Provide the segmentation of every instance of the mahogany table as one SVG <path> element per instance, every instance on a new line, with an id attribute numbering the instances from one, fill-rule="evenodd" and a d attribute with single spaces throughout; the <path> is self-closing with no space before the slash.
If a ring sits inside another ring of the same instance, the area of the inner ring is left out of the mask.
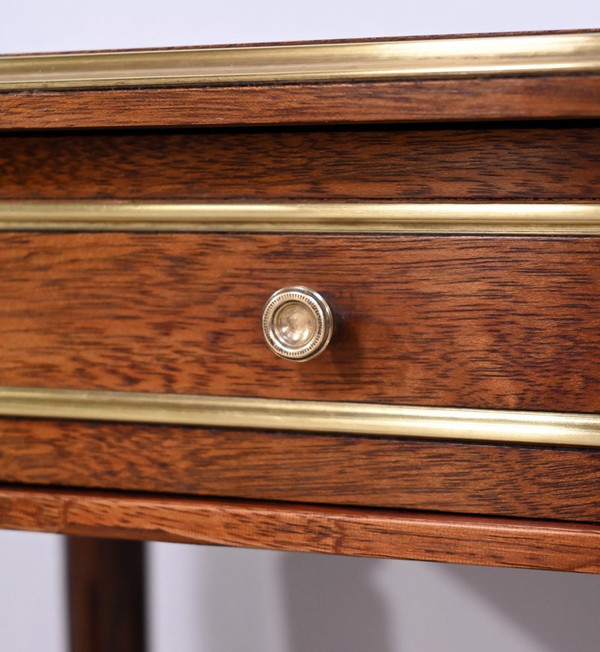
<path id="1" fill-rule="evenodd" d="M 565 33 L 0 57 L 0 313 L 0 527 L 69 534 L 72 650 L 143 650 L 143 543 L 152 540 L 587 572 L 600 571 L 600 347 L 600 33 Z"/>

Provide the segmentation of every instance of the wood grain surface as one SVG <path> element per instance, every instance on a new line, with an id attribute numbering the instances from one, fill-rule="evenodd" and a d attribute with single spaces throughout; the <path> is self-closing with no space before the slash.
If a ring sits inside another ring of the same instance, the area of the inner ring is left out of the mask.
<path id="1" fill-rule="evenodd" d="M 600 522 L 600 451 L 595 450 L 467 443 L 351 436 L 142 425 L 13 419 L 0 420 L 0 482 L 154 492 L 329 504 L 386 507 L 506 516 Z"/>
<path id="2" fill-rule="evenodd" d="M 145 651 L 145 596 L 143 544 L 139 542 L 81 537 L 68 537 L 67 542 L 67 561 L 70 652 L 141 652 Z"/>
<path id="3" fill-rule="evenodd" d="M 221 501 L 114 494 L 91 494 L 61 491 L 2 489 L 0 493 L 0 526 L 4 528 L 66 533 L 87 536 L 100 536 L 326 553 L 371 557 L 395 558 L 596 573 L 600 572 L 600 531 L 597 526 L 445 515 L 415 514 L 408 512 L 243 502 Z"/>
<path id="4" fill-rule="evenodd" d="M 0 199 L 107 199 L 231 201 L 254 200 L 376 199 L 402 201 L 445 200 L 576 199 L 587 200 L 600 198 L 600 128 L 596 122 L 552 123 L 532 125 L 526 123 L 487 125 L 424 126 L 396 125 L 374 127 L 252 130 L 195 130 L 9 133 L 0 134 Z"/>
<path id="5" fill-rule="evenodd" d="M 74 233 L 0 234 L 1 297 L 0 342 L 0 385 L 115 390 L 375 402 L 442 406 L 590 412 L 600 409 L 600 381 L 598 327 L 600 315 L 600 241 L 594 237 L 486 237 L 179 234 Z M 261 313 L 267 297 L 280 287 L 303 284 L 325 294 L 337 312 L 337 333 L 326 352 L 310 362 L 299 363 L 278 359 L 266 349 L 261 330 Z"/>
<path id="6" fill-rule="evenodd" d="M 586 74 L 505 78 L 271 85 L 215 87 L 72 91 L 0 92 L 0 129 L 155 127 L 308 124 L 338 124 L 388 122 L 600 118 L 600 75 Z"/>
<path id="7" fill-rule="evenodd" d="M 599 326 L 600 242 L 599 238 L 354 236 L 78 233 L 0 233 L 0 385 L 344 400 L 534 410 L 597 412 L 600 408 Z M 599 451 L 347 436 L 2 418 L 0 422 L 0 481 L 14 486 L 0 486 L 0 527 L 55 532 L 77 536 L 169 541 L 600 573 L 600 528 L 600 471 Z M 600 175 L 600 97 L 600 76 L 588 74 L 484 79 L 0 93 L 0 199 L 331 200 L 597 200 Z M 301 365 L 275 359 L 261 342 L 260 317 L 265 300 L 278 287 L 303 283 L 323 292 L 336 308 L 337 336 L 321 358 Z M 89 610 L 90 586 L 119 580 L 120 543 L 72 539 L 71 592 L 81 611 L 74 619 L 83 650 L 112 627 L 95 634 Z M 104 576 L 95 562 L 111 559 Z M 141 560 L 136 544 L 132 564 Z"/>

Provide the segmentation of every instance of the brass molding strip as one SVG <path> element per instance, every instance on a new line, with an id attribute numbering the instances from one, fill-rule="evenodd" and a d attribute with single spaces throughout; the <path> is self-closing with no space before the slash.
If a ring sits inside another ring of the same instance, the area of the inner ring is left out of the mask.
<path id="1" fill-rule="evenodd" d="M 92 420 L 214 427 L 266 429 L 355 434 L 398 437 L 403 436 L 426 438 L 569 445 L 574 446 L 600 446 L 600 415 L 384 405 L 375 404 L 188 395 L 0 387 L 0 415 L 15 417 Z"/>
<path id="2" fill-rule="evenodd" d="M 426 78 L 487 77 L 546 74 L 600 72 L 600 33 L 579 33 L 430 39 L 397 41 L 211 48 L 56 54 L 16 55 L 0 57 L 0 90 L 52 89 L 110 87 L 235 84 L 244 83 L 279 83 Z"/>
<path id="3" fill-rule="evenodd" d="M 413 233 L 522 234 L 557 235 L 600 235 L 600 203 L 343 203 L 335 202 L 271 203 L 181 203 L 78 201 L 0 201 L 0 231 L 139 231 L 162 232 L 232 232 Z"/>

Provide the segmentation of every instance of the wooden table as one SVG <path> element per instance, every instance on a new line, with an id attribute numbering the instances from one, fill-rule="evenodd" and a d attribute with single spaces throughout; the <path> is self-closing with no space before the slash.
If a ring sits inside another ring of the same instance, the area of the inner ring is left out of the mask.
<path id="1" fill-rule="evenodd" d="M 0 329 L 0 527 L 69 534 L 72 650 L 143 650 L 143 540 L 153 540 L 588 572 L 600 570 L 600 375 L 598 333 L 600 310 L 600 33 L 577 33 L 223 48 L 0 58 L 0 264 L 3 271 Z M 306 363 L 280 359 L 267 348 L 260 328 L 264 304 L 275 289 L 300 285 L 319 291 L 333 310 L 334 336 L 324 353 Z"/>

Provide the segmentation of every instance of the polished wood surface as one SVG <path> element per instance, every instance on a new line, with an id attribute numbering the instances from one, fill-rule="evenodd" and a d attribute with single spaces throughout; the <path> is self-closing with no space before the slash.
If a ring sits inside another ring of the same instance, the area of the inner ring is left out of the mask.
<path id="1" fill-rule="evenodd" d="M 144 545 L 137 541 L 124 541 L 83 537 L 69 537 L 67 541 L 69 617 L 70 652 L 142 652 L 146 649 L 145 614 L 144 554 Z"/>
<path id="2" fill-rule="evenodd" d="M 19 419 L 0 420 L 0 482 L 35 485 L 63 486 L 271 500 L 342 505 L 354 505 L 577 521 L 600 521 L 600 452 L 596 450 L 428 441 L 388 438 L 156 426 L 133 424 L 89 423 Z"/>
<path id="3" fill-rule="evenodd" d="M 597 412 L 600 408 L 599 346 L 600 280 L 599 237 L 525 237 L 266 234 L 38 233 L 0 233 L 0 385 L 274 397 L 531 410 Z M 302 201 L 600 201 L 600 75 L 583 73 L 519 77 L 375 82 L 6 92 L 0 94 L 0 200 Z M 0 527 L 56 532 L 87 537 L 147 539 L 600 573 L 600 453 L 596 450 L 403 439 L 7 418 L 0 420 Z M 324 293 L 337 312 L 338 330 L 332 345 L 319 359 L 300 365 L 278 360 L 266 350 L 260 330 L 261 307 L 275 289 L 300 282 Z M 118 587 L 116 545 L 72 540 L 73 596 L 88 580 L 103 581 L 87 562 L 106 558 Z M 83 607 L 72 625 L 90 637 L 89 609 Z"/>
<path id="4" fill-rule="evenodd" d="M 600 77 L 594 74 L 574 75 L 569 74 L 515 78 L 469 79 L 410 81 L 235 86 L 219 87 L 70 91 L 29 91 L 0 93 L 0 129 L 31 129 L 211 126 L 373 123 L 439 121 L 600 118 Z"/>
<path id="5" fill-rule="evenodd" d="M 600 572 L 600 529 L 595 525 L 500 519 L 383 510 L 260 503 L 120 494 L 87 494 L 79 492 L 11 489 L 0 489 L 0 527 L 82 535 L 154 540 L 327 553 L 371 557 L 396 558 L 596 573 Z"/>
<path id="6" fill-rule="evenodd" d="M 0 234 L 0 264 L 3 268 L 0 331 L 0 381 L 1 385 L 269 397 L 465 407 L 592 412 L 600 408 L 598 321 L 600 317 L 600 243 L 597 237 L 462 237 L 358 235 L 140 234 L 109 233 L 41 234 Z M 260 327 L 264 301 L 279 287 L 303 284 L 323 293 L 337 312 L 337 335 L 323 355 L 303 364 L 278 359 L 264 344 Z"/>
<path id="7" fill-rule="evenodd" d="M 0 133 L 0 199 L 104 199 L 226 201 L 337 200 L 451 201 L 472 200 L 597 200 L 600 195 L 600 126 L 597 122 L 552 123 L 526 123 L 434 125 L 357 126 L 352 128 L 194 130 Z"/>

